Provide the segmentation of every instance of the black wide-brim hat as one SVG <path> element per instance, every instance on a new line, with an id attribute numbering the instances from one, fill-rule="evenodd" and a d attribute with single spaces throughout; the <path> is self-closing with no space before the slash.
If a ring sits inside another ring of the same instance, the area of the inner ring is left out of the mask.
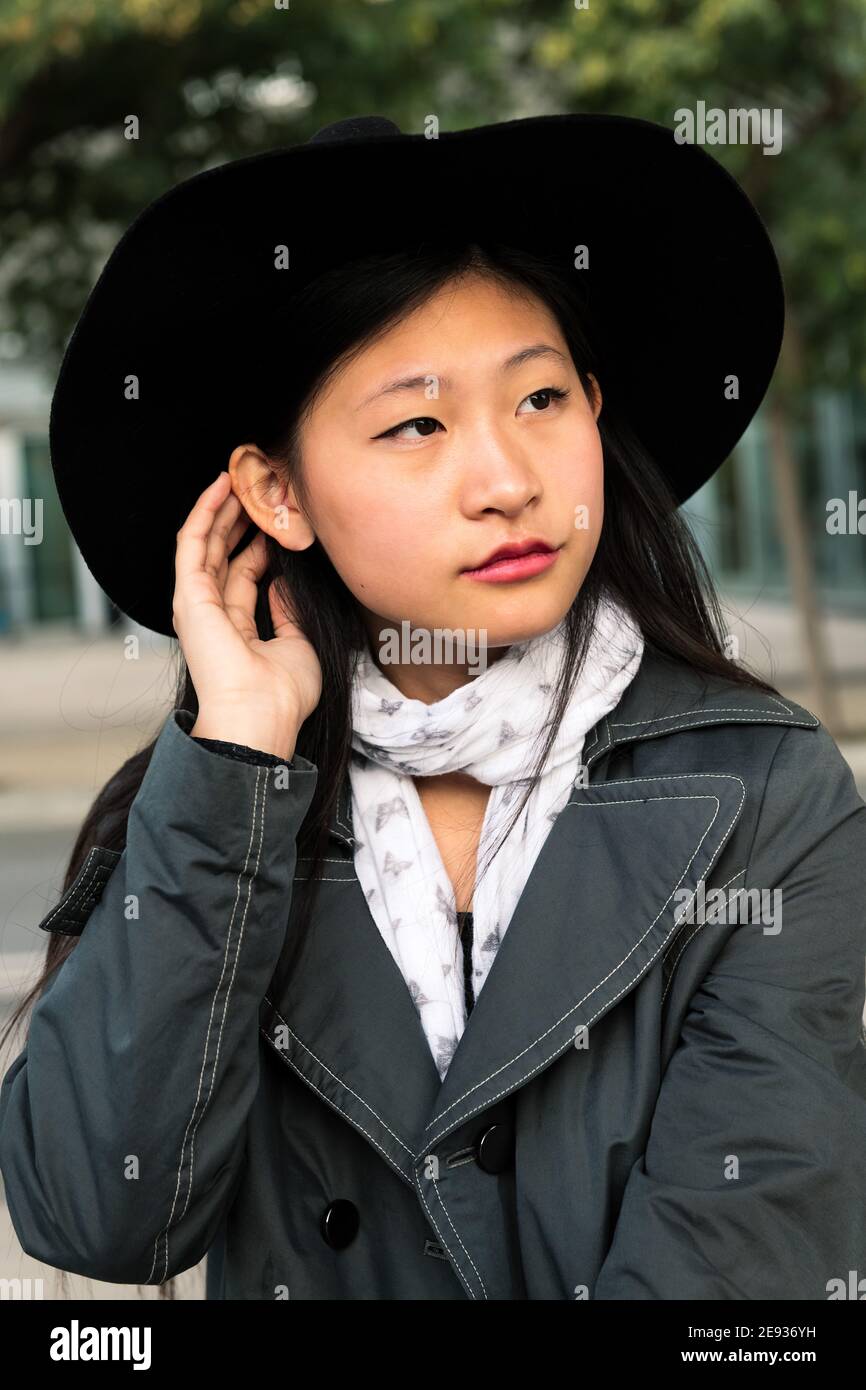
<path id="1" fill-rule="evenodd" d="M 257 344 L 265 344 L 278 377 L 280 339 L 269 337 L 268 324 L 296 290 L 337 262 L 443 238 L 508 243 L 545 255 L 585 279 L 599 360 L 610 364 L 633 429 L 669 479 L 678 503 L 690 497 L 731 453 L 764 398 L 782 344 L 784 289 L 772 244 L 759 214 L 734 178 L 699 146 L 676 143 L 672 129 L 621 115 L 567 114 L 533 117 L 437 135 L 404 134 L 387 118 L 361 115 L 327 126 L 305 143 L 230 162 L 184 180 L 148 205 L 119 240 L 96 282 L 66 349 L 51 405 L 50 454 L 62 508 L 87 566 L 117 608 L 148 628 L 171 636 L 176 535 L 197 498 L 241 443 L 256 442 L 243 409 Z M 589 270 L 572 269 L 576 246 L 589 247 Z M 276 247 L 289 249 L 289 269 L 276 269 Z M 738 395 L 725 388 L 736 376 Z"/>

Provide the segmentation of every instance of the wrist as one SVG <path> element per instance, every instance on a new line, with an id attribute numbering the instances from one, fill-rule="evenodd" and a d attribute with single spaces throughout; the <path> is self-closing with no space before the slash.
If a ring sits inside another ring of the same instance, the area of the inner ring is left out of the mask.
<path id="1" fill-rule="evenodd" d="M 256 750 L 275 755 L 288 763 L 293 758 L 300 721 L 291 709 L 280 713 L 270 706 L 263 709 L 246 701 L 241 704 L 221 705 L 206 705 L 201 708 L 189 736 L 214 739 L 246 746 Z"/>

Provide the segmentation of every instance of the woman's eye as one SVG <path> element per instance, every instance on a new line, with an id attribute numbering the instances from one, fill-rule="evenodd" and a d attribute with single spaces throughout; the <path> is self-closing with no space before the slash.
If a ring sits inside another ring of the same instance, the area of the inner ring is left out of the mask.
<path id="1" fill-rule="evenodd" d="M 422 429 L 416 438 L 429 437 L 437 428 L 441 428 L 440 422 L 431 417 L 414 417 L 385 431 L 374 438 L 395 438 L 403 436 L 403 431 L 415 427 L 433 426 L 433 429 Z M 528 395 L 524 400 L 543 400 L 543 404 L 531 413 L 540 413 L 549 408 L 551 399 L 564 400 L 570 395 L 570 389 L 551 387 L 542 388 Z"/>
<path id="2" fill-rule="evenodd" d="M 563 400 L 569 396 L 571 390 L 561 388 L 551 387 L 539 389 L 523 399 L 535 401 L 538 398 L 546 398 L 540 408 L 540 410 L 544 410 L 549 409 L 550 399 Z M 539 413 L 537 410 L 530 413 Z"/>
<path id="3" fill-rule="evenodd" d="M 415 417 L 389 429 L 375 438 L 383 438 L 396 437 L 404 430 L 413 426 L 430 425 L 436 426 L 440 423 L 430 417 Z M 424 431 L 420 437 L 425 437 L 433 431 Z"/>

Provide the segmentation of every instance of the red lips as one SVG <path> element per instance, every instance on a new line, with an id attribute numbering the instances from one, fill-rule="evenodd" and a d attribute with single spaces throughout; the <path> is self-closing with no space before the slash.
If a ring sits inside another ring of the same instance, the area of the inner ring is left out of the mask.
<path id="1" fill-rule="evenodd" d="M 482 569 L 498 560 L 519 557 L 533 552 L 547 553 L 555 549 L 542 539 L 532 538 L 522 542 L 504 545 L 490 554 L 476 566 L 467 567 L 473 570 Z"/>

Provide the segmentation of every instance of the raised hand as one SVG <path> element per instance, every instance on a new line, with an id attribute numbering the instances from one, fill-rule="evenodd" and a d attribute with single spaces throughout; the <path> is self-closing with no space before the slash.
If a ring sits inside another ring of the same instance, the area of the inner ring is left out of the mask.
<path id="1" fill-rule="evenodd" d="M 273 580 L 267 593 L 276 636 L 268 641 L 259 638 L 255 622 L 257 585 L 267 565 L 266 537 L 262 531 L 231 563 L 227 557 L 251 522 L 230 485 L 230 475 L 225 471 L 201 493 L 177 535 L 173 623 L 198 696 L 199 712 L 192 734 L 237 742 L 291 758 L 299 727 L 319 703 L 323 676 L 316 652 L 297 626 L 296 616 L 281 603 Z"/>

